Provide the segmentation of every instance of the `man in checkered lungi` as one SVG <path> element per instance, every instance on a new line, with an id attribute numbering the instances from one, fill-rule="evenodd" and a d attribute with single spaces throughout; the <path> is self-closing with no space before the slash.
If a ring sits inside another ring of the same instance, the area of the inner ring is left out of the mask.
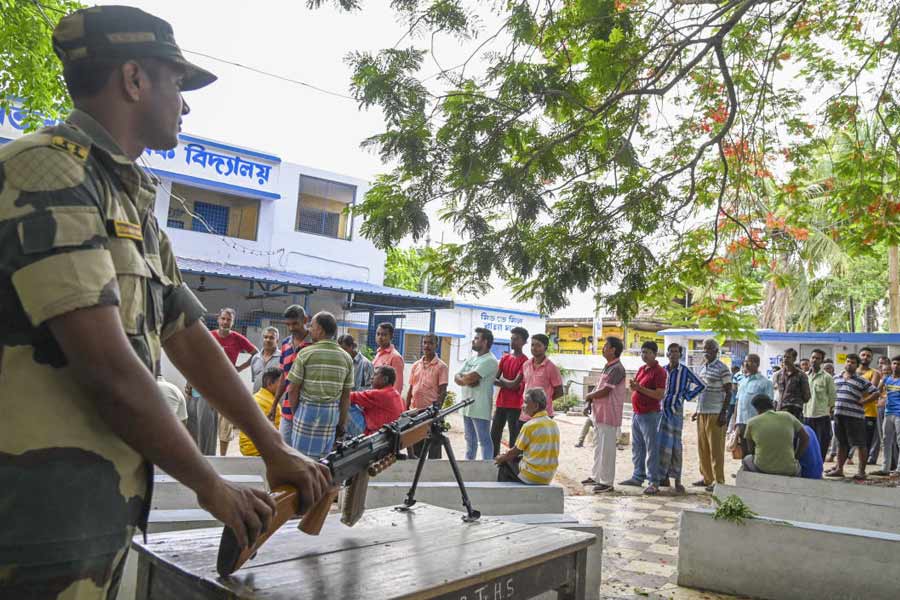
<path id="1" fill-rule="evenodd" d="M 659 473 L 658 478 L 660 487 L 668 487 L 670 477 L 674 479 L 675 491 L 683 494 L 685 490 L 681 482 L 683 415 L 684 402 L 692 399 L 702 392 L 705 387 L 701 380 L 685 365 L 680 363 L 683 349 L 675 342 L 668 346 L 666 355 L 669 361 L 665 368 L 668 375 L 666 391 L 662 405 L 662 415 L 658 431 L 659 451 Z"/>
<path id="2" fill-rule="evenodd" d="M 354 384 L 352 359 L 334 340 L 337 329 L 336 318 L 330 313 L 322 311 L 316 314 L 311 321 L 309 331 L 314 343 L 299 351 L 288 375 L 291 384 L 288 391 L 290 404 L 294 408 L 292 446 L 303 454 L 315 459 L 322 458 L 332 450 L 336 436 L 343 436 L 347 422 L 350 403 L 350 393 Z"/>

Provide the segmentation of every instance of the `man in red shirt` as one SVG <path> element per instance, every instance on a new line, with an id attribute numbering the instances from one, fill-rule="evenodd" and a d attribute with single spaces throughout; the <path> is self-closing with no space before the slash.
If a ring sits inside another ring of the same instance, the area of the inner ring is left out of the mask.
<path id="1" fill-rule="evenodd" d="M 404 361 L 403 357 L 396 349 L 392 342 L 394 331 L 394 327 L 390 322 L 385 322 L 378 325 L 376 332 L 376 343 L 378 347 L 376 355 L 373 361 L 373 366 L 389 366 L 393 368 L 396 373 L 396 379 L 394 386 L 398 393 L 402 393 L 403 388 L 404 370 Z"/>
<path id="2" fill-rule="evenodd" d="M 232 330 L 233 324 L 237 314 L 233 308 L 222 308 L 218 316 L 218 329 L 211 332 L 214 338 L 219 342 L 229 360 L 236 368 L 239 373 L 251 365 L 250 364 L 254 355 L 259 351 L 244 335 Z M 246 361 L 240 365 L 237 365 L 238 356 L 242 353 L 246 353 L 250 355 Z"/>
<path id="3" fill-rule="evenodd" d="M 503 354 L 499 362 L 495 385 L 500 387 L 496 400 L 491 430 L 491 435 L 495 458 L 499 453 L 503 429 L 506 424 L 509 430 L 509 447 L 514 448 L 520 428 L 520 418 L 523 401 L 524 386 L 523 381 L 523 365 L 529 358 L 521 351 L 529 336 L 528 331 L 522 327 L 515 327 L 510 332 L 510 346 L 511 352 Z"/>
<path id="4" fill-rule="evenodd" d="M 372 382 L 372 389 L 363 391 L 351 392 L 350 397 L 351 404 L 347 428 L 347 433 L 351 436 L 363 434 L 368 435 L 377 431 L 384 425 L 392 422 L 399 418 L 404 409 L 403 401 L 394 386 L 396 375 L 394 369 L 388 366 L 377 366 L 374 371 Z"/>
<path id="5" fill-rule="evenodd" d="M 239 372 L 247 368 L 250 364 L 254 355 L 258 354 L 258 349 L 243 335 L 231 329 L 237 314 L 233 308 L 221 308 L 218 317 L 218 329 L 212 331 L 213 337 L 222 347 L 229 360 Z M 230 443 L 233 438 L 234 428 L 231 422 L 222 415 L 218 415 L 217 428 L 220 455 L 225 457 Z M 237 366 L 237 359 L 242 352 L 250 355 L 243 364 Z"/>
<path id="6" fill-rule="evenodd" d="M 619 483 L 621 485 L 641 487 L 645 479 L 650 482 L 644 493 L 648 495 L 658 494 L 658 467 L 659 457 L 658 430 L 661 416 L 660 409 L 661 401 L 665 393 L 667 378 L 667 373 L 657 360 L 658 345 L 653 341 L 647 341 L 642 345 L 641 358 L 645 364 L 640 367 L 635 377 L 629 381 L 629 387 L 632 391 L 632 458 L 634 469 L 632 478 Z"/>
<path id="7" fill-rule="evenodd" d="M 228 446 L 233 437 L 233 425 L 216 411 L 207 401 L 187 384 L 185 394 L 191 399 L 188 404 L 189 421 L 196 423 L 193 435 L 203 454 L 215 455 L 215 439 L 219 440 L 219 452 L 223 457 L 227 452 Z M 211 332 L 214 339 L 220 344 L 231 364 L 235 366 L 238 372 L 248 367 L 258 350 L 246 337 L 232 329 L 236 315 L 235 309 L 222 307 L 218 316 L 218 329 Z M 242 365 L 237 366 L 237 358 L 243 352 L 251 355 Z"/>

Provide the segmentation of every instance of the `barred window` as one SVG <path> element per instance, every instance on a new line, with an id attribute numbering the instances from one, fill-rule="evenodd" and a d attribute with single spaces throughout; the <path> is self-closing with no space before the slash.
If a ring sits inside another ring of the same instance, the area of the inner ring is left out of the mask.
<path id="1" fill-rule="evenodd" d="M 347 184 L 301 175 L 300 179 L 296 231 L 317 234 L 339 239 L 350 239 L 350 217 L 344 210 L 355 202 L 356 187 Z"/>

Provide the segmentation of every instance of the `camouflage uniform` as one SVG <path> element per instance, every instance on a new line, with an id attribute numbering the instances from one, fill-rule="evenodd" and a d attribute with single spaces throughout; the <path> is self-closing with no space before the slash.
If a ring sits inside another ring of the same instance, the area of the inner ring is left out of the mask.
<path id="1" fill-rule="evenodd" d="M 103 127 L 87 113 L 76 110 L 64 124 L 41 130 L 0 148 L 0 435 L 0 598 L 113 598 L 132 534 L 146 525 L 152 484 L 152 467 L 106 425 L 90 395 L 78 383 L 47 325 L 47 320 L 87 307 L 116 306 L 129 342 L 149 372 L 158 373 L 162 341 L 200 319 L 206 311 L 180 278 L 170 242 L 154 218 L 155 189 L 147 174 L 126 157 Z"/>

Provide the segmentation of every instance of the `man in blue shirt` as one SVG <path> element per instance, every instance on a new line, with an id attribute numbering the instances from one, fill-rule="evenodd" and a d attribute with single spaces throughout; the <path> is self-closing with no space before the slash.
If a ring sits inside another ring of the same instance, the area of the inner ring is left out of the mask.
<path id="1" fill-rule="evenodd" d="M 806 449 L 798 458 L 801 469 L 800 477 L 812 479 L 823 479 L 823 461 L 822 452 L 815 431 L 808 425 L 803 425 L 809 440 Z M 800 441 L 795 439 L 795 447 Z"/>
<path id="2" fill-rule="evenodd" d="M 680 363 L 683 353 L 681 346 L 676 343 L 670 343 L 667 349 L 668 364 L 664 367 L 668 375 L 666 389 L 662 404 L 662 415 L 658 430 L 659 458 L 659 487 L 666 487 L 670 486 L 669 477 L 674 478 L 675 493 L 682 494 L 686 491 L 681 482 L 682 462 L 682 437 L 684 413 L 683 414 L 684 403 L 691 400 L 705 389 L 704 384 L 688 367 Z"/>
<path id="3" fill-rule="evenodd" d="M 738 432 L 738 438 L 745 455 L 749 453 L 749 446 L 745 438 L 746 424 L 758 413 L 751 403 L 754 397 L 761 394 L 773 398 L 773 383 L 763 375 L 759 373 L 760 357 L 756 354 L 751 353 L 746 356 L 744 362 L 744 370 L 745 374 L 740 381 L 737 393 L 737 404 L 735 412 L 735 426 Z"/>
<path id="4" fill-rule="evenodd" d="M 890 474 L 895 442 L 900 446 L 900 355 L 892 357 L 891 364 L 892 371 L 890 375 L 883 378 L 881 383 L 886 393 L 886 399 L 883 424 L 884 450 L 884 462 L 881 470 L 872 474 L 885 476 Z"/>

